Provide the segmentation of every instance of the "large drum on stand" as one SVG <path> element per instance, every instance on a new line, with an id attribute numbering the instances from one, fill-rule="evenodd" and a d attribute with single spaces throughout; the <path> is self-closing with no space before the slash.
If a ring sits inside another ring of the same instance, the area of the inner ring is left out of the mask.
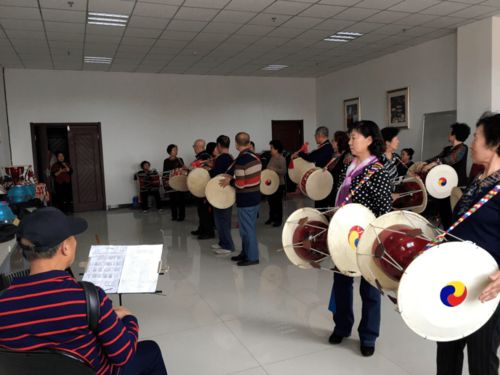
<path id="1" fill-rule="evenodd" d="M 315 167 L 315 164 L 307 161 L 299 157 L 295 159 L 294 159 L 289 163 L 288 172 L 288 173 L 290 180 L 296 184 L 299 184 L 302 176 L 305 171 Z"/>
<path id="2" fill-rule="evenodd" d="M 224 175 L 220 175 L 211 179 L 206 186 L 205 193 L 207 199 L 210 204 L 214 207 L 220 209 L 226 209 L 233 206 L 235 202 L 236 198 L 235 188 L 229 185 L 224 187 L 220 186 L 220 182 L 225 178 Z"/>
<path id="3" fill-rule="evenodd" d="M 205 189 L 208 183 L 211 179 L 209 173 L 206 169 L 202 168 L 195 168 L 188 173 L 187 180 L 187 186 L 190 193 L 196 197 L 201 198 L 205 198 Z"/>
<path id="4" fill-rule="evenodd" d="M 309 169 L 304 172 L 301 178 L 299 187 L 302 193 L 314 201 L 320 201 L 326 198 L 330 193 L 333 187 L 333 179 L 332 175 L 328 170 L 318 167 L 314 167 Z"/>

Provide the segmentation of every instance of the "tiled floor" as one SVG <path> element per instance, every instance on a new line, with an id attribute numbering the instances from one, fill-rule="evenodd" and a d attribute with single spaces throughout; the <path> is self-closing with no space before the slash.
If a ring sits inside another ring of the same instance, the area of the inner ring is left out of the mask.
<path id="1" fill-rule="evenodd" d="M 263 204 L 258 226 L 261 262 L 258 266 L 240 268 L 234 265 L 228 257 L 215 257 L 210 250 L 211 240 L 199 241 L 189 234 L 196 224 L 196 210 L 189 207 L 186 222 L 171 222 L 169 212 L 144 214 L 127 210 L 88 213 L 81 215 L 89 221 L 89 230 L 79 238 L 78 262 L 86 260 L 90 245 L 96 242 L 96 234 L 102 243 L 119 244 L 164 243 L 163 255 L 170 268 L 164 276 L 160 276 L 158 288 L 163 291 L 163 295 L 126 295 L 123 303 L 139 317 L 142 339 L 153 339 L 160 343 L 170 375 L 219 375 L 228 374 L 251 375 L 362 374 L 379 375 L 412 374 L 435 374 L 435 343 L 422 339 L 408 329 L 387 299 L 383 300 L 382 328 L 375 355 L 369 359 L 360 356 L 356 329 L 352 338 L 335 347 L 328 344 L 327 340 L 333 326 L 327 307 L 333 275 L 325 271 L 301 270 L 290 264 L 284 253 L 277 250 L 281 247 L 281 229 L 268 227 L 263 224 L 267 217 L 267 204 Z M 290 213 L 299 206 L 312 203 L 296 199 L 287 202 L 286 212 Z M 360 314 L 360 299 L 356 292 L 355 309 L 358 319 Z M 233 229 L 233 236 L 240 249 L 238 230 Z"/>

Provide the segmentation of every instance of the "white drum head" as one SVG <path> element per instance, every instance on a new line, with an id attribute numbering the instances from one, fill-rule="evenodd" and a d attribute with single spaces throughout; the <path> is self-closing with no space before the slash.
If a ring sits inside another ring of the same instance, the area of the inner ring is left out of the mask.
<path id="1" fill-rule="evenodd" d="M 267 195 L 272 195 L 278 190 L 280 182 L 279 175 L 274 171 L 270 169 L 264 169 L 261 173 L 261 177 L 260 190 L 262 194 Z"/>
<path id="2" fill-rule="evenodd" d="M 315 166 L 314 163 L 308 162 L 303 159 L 299 157 L 293 160 L 292 159 L 293 168 L 289 167 L 288 172 L 288 173 L 290 180 L 296 184 L 299 184 L 304 171 L 312 168 Z"/>
<path id="3" fill-rule="evenodd" d="M 447 165 L 438 165 L 430 170 L 425 180 L 425 184 L 428 191 L 431 196 L 438 199 L 441 199 L 449 197 L 453 188 L 458 186 L 458 176 L 455 170 L 451 166 Z"/>
<path id="4" fill-rule="evenodd" d="M 208 183 L 206 187 L 205 192 L 206 197 L 210 204 L 216 208 L 221 209 L 225 209 L 230 207 L 234 205 L 236 197 L 235 188 L 229 185 L 225 187 L 220 187 L 220 181 L 225 178 L 222 174 L 211 179 Z"/>
<path id="5" fill-rule="evenodd" d="M 330 172 L 322 168 L 313 167 L 314 171 L 313 170 L 312 174 L 310 169 L 304 172 L 301 178 L 301 191 L 308 196 L 311 200 L 316 201 L 320 201 L 326 198 L 330 193 L 333 187 L 333 178 Z M 304 182 L 304 178 L 306 179 Z"/>
<path id="6" fill-rule="evenodd" d="M 399 282 L 388 276 L 380 267 L 375 260 L 373 253 L 373 245 L 378 242 L 378 235 L 387 228 L 396 225 L 405 225 L 422 231 L 422 235 L 430 240 L 434 239 L 438 233 L 435 230 L 425 218 L 415 213 L 408 211 L 393 211 L 377 218 L 366 228 L 359 242 L 356 255 L 357 262 L 362 275 L 372 286 L 388 291 L 396 291 L 398 287 Z"/>
<path id="7" fill-rule="evenodd" d="M 177 174 L 173 176 L 170 177 L 169 182 L 170 187 L 174 190 L 182 192 L 186 192 L 190 189 L 188 189 L 187 180 L 187 171 L 185 171 L 186 173 Z"/>
<path id="8" fill-rule="evenodd" d="M 367 208 L 361 204 L 351 203 L 342 207 L 335 213 L 330 222 L 328 233 L 328 246 L 333 262 L 339 270 L 339 271 L 348 276 L 356 277 L 361 275 L 356 258 L 356 249 L 362 234 L 369 224 L 375 220 L 375 215 Z"/>
<path id="9" fill-rule="evenodd" d="M 208 171 L 202 168 L 195 168 L 188 174 L 187 181 L 187 185 L 190 192 L 196 197 L 201 198 L 205 198 L 205 189 L 210 179 L 210 176 Z"/>
<path id="10" fill-rule="evenodd" d="M 492 256 L 483 249 L 470 242 L 448 242 L 431 248 L 416 258 L 406 270 L 400 282 L 398 293 L 398 307 L 405 322 L 415 333 L 427 339 L 437 341 L 452 341 L 468 336 L 484 325 L 490 318 L 498 306 L 500 295 L 494 300 L 484 303 L 480 302 L 478 298 L 482 291 L 489 283 L 488 277 L 498 270 L 498 265 Z"/>
<path id="11" fill-rule="evenodd" d="M 294 248 L 293 238 L 295 231 L 299 225 L 299 221 L 307 217 L 307 221 L 318 221 L 328 225 L 328 219 L 319 211 L 312 208 L 305 207 L 295 211 L 287 218 L 282 231 L 282 246 L 290 262 L 300 268 L 307 269 L 313 268 L 309 262 L 298 256 Z"/>

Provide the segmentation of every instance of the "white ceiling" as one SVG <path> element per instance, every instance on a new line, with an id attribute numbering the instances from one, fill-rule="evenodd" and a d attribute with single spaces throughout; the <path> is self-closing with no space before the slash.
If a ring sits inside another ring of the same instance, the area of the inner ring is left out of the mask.
<path id="1" fill-rule="evenodd" d="M 452 33 L 459 26 L 500 13 L 500 0 L 266 0 L 0 0 L 0 65 L 15 68 L 89 70 L 166 73 L 315 77 Z M 86 11 L 124 14 L 131 16 L 126 28 L 86 24 Z M 362 32 L 366 35 L 348 43 L 331 43 L 322 40 L 338 31 Z M 83 64 L 83 56 L 113 57 L 113 65 Z M 263 67 L 270 64 L 284 64 L 290 67 L 280 71 L 262 71 Z"/>

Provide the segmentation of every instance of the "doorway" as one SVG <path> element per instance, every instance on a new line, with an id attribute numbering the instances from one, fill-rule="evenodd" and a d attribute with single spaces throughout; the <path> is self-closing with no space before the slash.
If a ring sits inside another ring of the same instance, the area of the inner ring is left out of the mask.
<path id="1" fill-rule="evenodd" d="M 100 123 L 49 124 L 45 123 L 31 123 L 32 143 L 35 173 L 40 181 L 45 183 L 53 197 L 54 191 L 54 181 L 50 173 L 52 165 L 56 162 L 56 153 L 61 152 L 65 155 L 65 159 L 71 164 L 73 171 L 71 178 L 71 207 L 74 212 L 105 209 L 104 174 Z"/>
<path id="2" fill-rule="evenodd" d="M 300 149 L 304 142 L 304 129 L 303 120 L 272 120 L 272 139 L 277 139 L 281 141 L 285 150 L 289 153 L 293 153 Z"/>

